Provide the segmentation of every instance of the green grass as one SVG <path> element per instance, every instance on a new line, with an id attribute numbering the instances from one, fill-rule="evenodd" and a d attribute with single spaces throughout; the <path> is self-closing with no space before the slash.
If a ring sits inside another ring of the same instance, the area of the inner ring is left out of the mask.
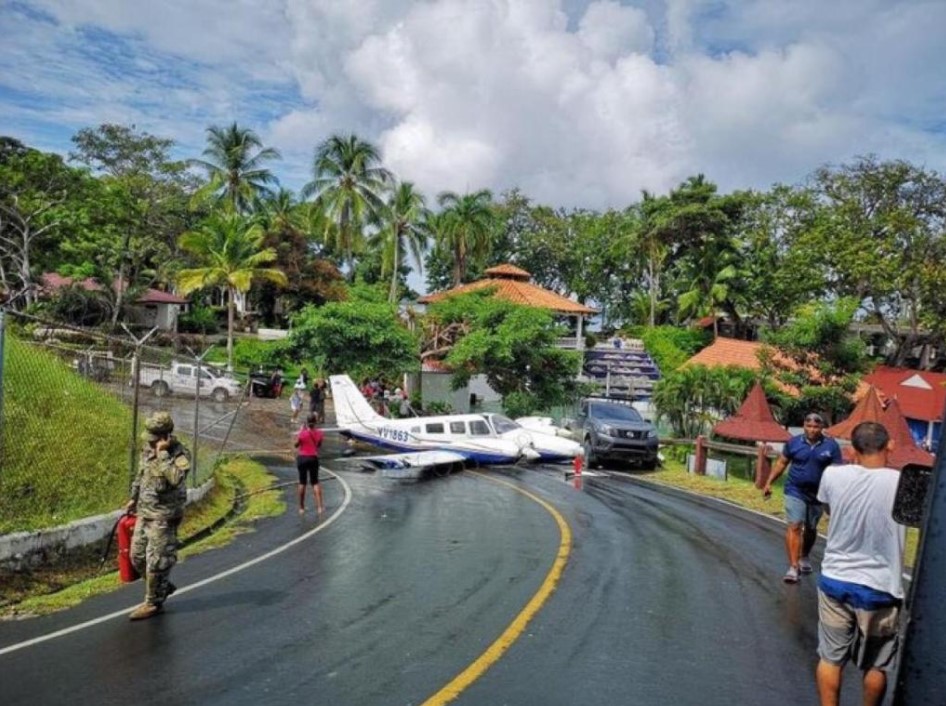
<path id="1" fill-rule="evenodd" d="M 246 502 L 242 513 L 203 539 L 189 544 L 178 552 L 180 561 L 199 553 L 224 545 L 239 533 L 252 531 L 251 522 L 262 517 L 279 515 L 286 510 L 279 490 L 246 494 L 252 489 L 257 491 L 269 487 L 275 480 L 262 465 L 239 456 L 224 463 L 215 471 L 216 481 L 214 489 L 202 502 L 188 508 L 180 532 L 180 537 L 184 540 L 224 519 L 233 508 L 238 493 L 245 494 Z M 16 584 L 4 589 L 0 611 L 0 618 L 20 618 L 47 614 L 71 607 L 90 597 L 116 590 L 121 586 L 113 561 L 107 564 L 108 573 L 101 573 L 96 561 L 87 561 L 78 565 L 36 573 L 28 577 L 19 577 Z"/>
<path id="2" fill-rule="evenodd" d="M 128 460 L 132 415 L 124 405 L 91 382 L 77 375 L 68 364 L 47 351 L 7 334 L 3 375 L 4 395 L 2 442 L 2 472 L 0 476 L 0 533 L 36 529 L 60 524 L 120 507 L 125 500 L 129 483 Z"/>
<path id="3" fill-rule="evenodd" d="M 764 499 L 760 490 L 756 488 L 753 482 L 737 476 L 729 476 L 727 480 L 721 480 L 707 476 L 700 476 L 688 473 L 683 463 L 672 459 L 666 459 L 662 469 L 637 476 L 649 481 L 679 488 L 701 495 L 719 498 L 758 512 L 785 519 L 783 486 L 780 480 L 773 488 L 773 493 L 769 499 Z M 918 529 L 907 529 L 905 560 L 907 566 L 912 566 L 915 560 L 919 535 Z M 827 518 L 823 518 L 819 526 L 819 530 L 823 535 L 827 530 Z"/>

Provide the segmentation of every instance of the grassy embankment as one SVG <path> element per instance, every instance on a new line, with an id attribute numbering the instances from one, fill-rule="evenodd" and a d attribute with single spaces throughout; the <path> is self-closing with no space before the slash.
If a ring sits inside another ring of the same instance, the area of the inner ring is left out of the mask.
<path id="1" fill-rule="evenodd" d="M 0 473 L 0 533 L 37 529 L 56 525 L 119 508 L 126 499 L 129 482 L 128 462 L 131 413 L 122 403 L 76 373 L 58 357 L 7 334 L 5 343 L 2 466 Z"/>
<path id="2" fill-rule="evenodd" d="M 763 499 L 761 492 L 757 489 L 752 481 L 731 475 L 725 481 L 706 476 L 698 476 L 687 472 L 684 463 L 668 458 L 660 470 L 638 475 L 645 480 L 679 488 L 698 494 L 718 498 L 761 513 L 784 519 L 784 499 L 782 483 L 777 483 L 773 488 L 773 495 L 767 500 Z M 905 561 L 908 566 L 912 566 L 915 560 L 919 536 L 918 530 L 908 528 Z M 819 528 L 823 535 L 827 529 L 827 520 L 823 518 Z"/>
<path id="3" fill-rule="evenodd" d="M 57 357 L 8 334 L 5 347 L 3 453 L 0 475 L 0 533 L 38 529 L 116 510 L 127 501 L 131 412 L 126 406 L 93 383 L 81 377 Z M 216 488 L 203 502 L 189 509 L 181 535 L 185 539 L 225 518 L 233 509 L 238 492 L 247 496 L 237 523 L 227 525 L 183 550 L 182 557 L 227 542 L 235 532 L 246 531 L 246 521 L 282 512 L 284 506 L 276 492 L 258 493 L 274 481 L 263 467 L 246 459 L 233 459 L 216 468 Z M 90 595 L 115 588 L 118 574 L 99 575 L 100 568 L 86 557 L 56 568 L 44 567 L 28 575 L 6 576 L 0 602 L 0 614 L 49 612 L 73 604 Z M 212 467 L 212 454 L 200 454 L 201 466 L 209 471 Z"/>

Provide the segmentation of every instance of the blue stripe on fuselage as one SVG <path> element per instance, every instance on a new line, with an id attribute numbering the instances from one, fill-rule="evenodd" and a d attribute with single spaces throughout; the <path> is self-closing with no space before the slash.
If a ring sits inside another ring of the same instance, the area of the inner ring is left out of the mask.
<path id="1" fill-rule="evenodd" d="M 382 448 L 390 449 L 401 452 L 415 452 L 440 450 L 453 452 L 464 456 L 470 460 L 482 464 L 513 464 L 517 459 L 506 454 L 490 453 L 483 451 L 474 451 L 469 449 L 452 447 L 445 445 L 422 446 L 418 445 L 408 445 L 349 430 L 347 434 L 356 439 L 373 445 Z"/>

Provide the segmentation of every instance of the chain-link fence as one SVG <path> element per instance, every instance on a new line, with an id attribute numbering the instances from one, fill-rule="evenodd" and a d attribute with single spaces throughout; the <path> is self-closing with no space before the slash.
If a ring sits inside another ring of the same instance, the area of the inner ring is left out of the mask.
<path id="1" fill-rule="evenodd" d="M 218 456 L 227 450 L 231 432 L 250 390 L 247 375 L 235 375 L 205 362 L 207 351 L 152 345 L 154 332 L 121 330 L 121 335 L 105 335 L 0 309 L 0 534 L 48 527 L 122 507 L 138 463 L 144 419 L 154 411 L 168 411 L 175 420 L 175 434 L 192 451 L 194 471 L 189 480 L 195 487 L 210 477 Z"/>

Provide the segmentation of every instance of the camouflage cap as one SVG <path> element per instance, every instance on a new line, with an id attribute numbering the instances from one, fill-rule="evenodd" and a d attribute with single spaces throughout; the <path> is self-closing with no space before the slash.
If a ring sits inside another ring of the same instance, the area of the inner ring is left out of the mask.
<path id="1" fill-rule="evenodd" d="M 170 434 L 174 428 L 174 423 L 169 413 L 165 412 L 156 412 L 145 420 L 145 428 L 149 433 L 157 435 Z"/>

